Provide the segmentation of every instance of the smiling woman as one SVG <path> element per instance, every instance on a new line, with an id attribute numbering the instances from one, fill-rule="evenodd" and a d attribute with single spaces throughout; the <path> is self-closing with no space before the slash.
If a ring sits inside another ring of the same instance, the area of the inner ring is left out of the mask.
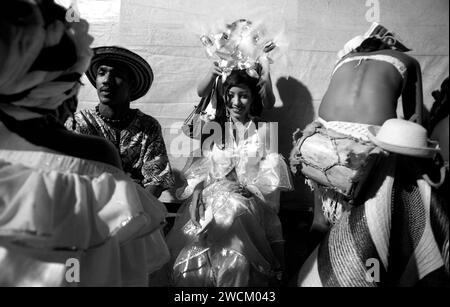
<path id="1" fill-rule="evenodd" d="M 262 103 L 262 99 L 259 93 L 258 79 L 251 77 L 243 70 L 237 70 L 232 72 L 223 85 L 225 94 L 225 103 L 232 119 L 245 123 L 252 118 L 260 116 L 263 108 Z"/>
<path id="2" fill-rule="evenodd" d="M 261 97 L 258 88 L 258 79 L 249 76 L 245 70 L 234 70 L 224 83 L 222 91 L 225 95 L 227 117 L 225 121 L 218 123 L 222 126 L 223 138 L 213 142 L 210 148 L 205 148 L 203 156 L 185 168 L 187 185 L 177 191 L 178 198 L 185 201 L 179 212 L 180 214 L 167 238 L 172 256 L 171 280 L 175 286 L 266 286 L 280 282 L 284 265 L 284 247 L 281 223 L 278 217 L 280 191 L 292 189 L 290 174 L 281 154 L 271 151 L 267 137 L 269 131 L 268 126 L 261 124 L 257 117 L 262 111 Z"/>

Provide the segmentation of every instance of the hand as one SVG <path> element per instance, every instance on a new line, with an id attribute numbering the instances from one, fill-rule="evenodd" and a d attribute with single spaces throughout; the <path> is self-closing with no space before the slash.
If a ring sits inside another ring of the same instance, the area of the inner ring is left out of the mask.
<path id="1" fill-rule="evenodd" d="M 222 75 L 222 71 L 219 66 L 217 62 L 214 62 L 205 76 L 201 81 L 198 86 L 197 89 L 197 93 L 199 97 L 205 97 L 209 94 L 211 90 L 214 85 L 215 81 L 218 76 Z"/>
<path id="2" fill-rule="evenodd" d="M 260 79 L 259 77 L 258 86 L 262 89 L 260 90 L 264 92 L 260 92 L 261 95 L 265 95 L 265 91 L 265 89 L 266 85 L 271 83 L 270 76 L 270 63 L 269 59 L 265 56 L 261 56 L 259 59 L 259 62 L 261 66 Z"/>
<path id="3" fill-rule="evenodd" d="M 258 61 L 259 61 L 260 64 L 262 69 L 261 70 L 261 76 L 265 78 L 269 75 L 270 71 L 270 61 L 268 57 L 266 56 L 261 56 Z"/>
<path id="4" fill-rule="evenodd" d="M 261 74 L 260 78 L 258 82 L 259 89 L 259 93 L 262 99 L 262 104 L 265 109 L 270 109 L 274 106 L 275 102 L 275 97 L 273 93 L 271 77 L 270 76 L 270 59 L 265 56 L 259 58 L 259 60 L 261 67 Z"/>
<path id="5" fill-rule="evenodd" d="M 202 199 L 201 192 L 199 193 L 195 191 L 192 198 L 189 208 L 190 217 L 192 222 L 198 227 L 201 227 L 200 222 L 199 224 L 200 219 L 204 219 L 204 215 L 205 209 Z"/>
<path id="6" fill-rule="evenodd" d="M 219 66 L 218 62 L 214 62 L 212 66 L 210 68 L 209 74 L 213 77 L 219 76 L 222 75 L 222 71 L 220 67 Z"/>

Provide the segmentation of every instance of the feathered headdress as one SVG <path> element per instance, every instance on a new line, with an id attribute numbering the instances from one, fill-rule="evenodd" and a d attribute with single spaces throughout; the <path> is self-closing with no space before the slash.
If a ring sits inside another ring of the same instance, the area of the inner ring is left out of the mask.
<path id="1" fill-rule="evenodd" d="M 230 24 L 226 24 L 215 31 L 202 35 L 200 39 L 205 48 L 208 55 L 217 62 L 222 71 L 222 79 L 225 80 L 230 73 L 235 69 L 242 70 L 246 70 L 249 75 L 255 78 L 259 77 L 257 66 L 258 62 L 261 57 L 268 57 L 273 64 L 272 55 L 276 52 L 280 52 L 283 46 L 287 45 L 282 33 L 274 34 L 269 33 L 268 29 L 261 23 L 255 23 L 246 19 L 240 19 Z"/>

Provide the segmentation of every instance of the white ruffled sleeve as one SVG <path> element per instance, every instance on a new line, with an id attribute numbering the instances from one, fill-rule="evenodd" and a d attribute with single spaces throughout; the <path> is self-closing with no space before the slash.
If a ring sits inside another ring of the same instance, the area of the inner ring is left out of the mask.
<path id="1" fill-rule="evenodd" d="M 24 151 L 10 152 L 0 150 L 0 248 L 3 248 L 3 257 L 0 252 L 0 266 L 6 263 L 19 267 L 27 265 L 28 269 L 14 275 L 9 282 L 12 285 L 21 285 L 23 280 L 31 280 L 40 285 L 54 285 L 44 278 L 43 270 L 48 273 L 53 270 L 52 263 L 58 265 L 62 268 L 54 279 L 64 283 L 65 261 L 72 257 L 82 262 L 80 286 L 102 286 L 147 285 L 148 274 L 162 267 L 169 259 L 169 252 L 161 232 L 167 213 L 165 206 L 141 187 L 136 184 L 122 171 L 111 166 L 67 156 L 40 152 L 28 152 Z M 33 275 L 37 269 L 43 274 Z M 4 277 L 0 269 L 0 280 Z"/>

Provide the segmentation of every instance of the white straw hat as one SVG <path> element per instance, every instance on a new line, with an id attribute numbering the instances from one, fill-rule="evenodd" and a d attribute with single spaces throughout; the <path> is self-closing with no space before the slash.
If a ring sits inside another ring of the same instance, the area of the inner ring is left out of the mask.
<path id="1" fill-rule="evenodd" d="M 401 119 L 389 119 L 381 127 L 377 126 L 371 126 L 368 128 L 370 140 L 379 147 L 387 151 L 408 156 L 424 158 L 430 158 L 440 151 L 438 143 L 430 141 L 427 137 L 427 130 L 419 124 Z"/>

